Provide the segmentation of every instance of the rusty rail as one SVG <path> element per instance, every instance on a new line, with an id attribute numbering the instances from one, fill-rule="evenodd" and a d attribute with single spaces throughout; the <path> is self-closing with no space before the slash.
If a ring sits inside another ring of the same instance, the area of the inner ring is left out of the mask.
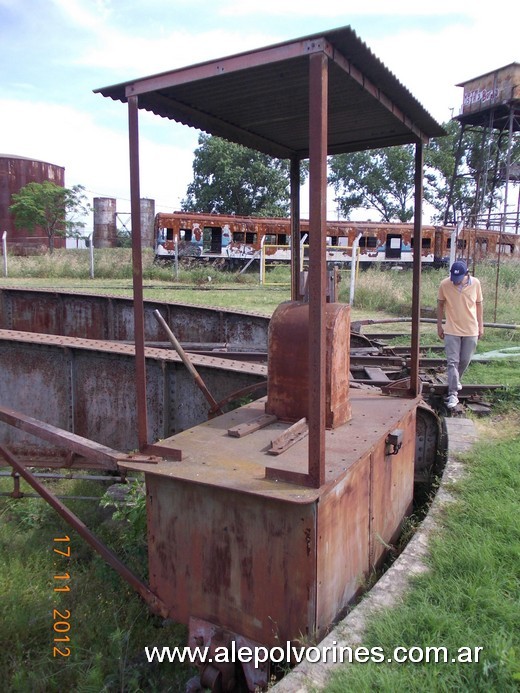
<path id="1" fill-rule="evenodd" d="M 38 437 L 48 442 L 54 443 L 72 452 L 93 461 L 101 467 L 109 471 L 117 471 L 119 461 L 135 461 L 153 463 L 157 463 L 158 458 L 153 456 L 126 454 L 64 430 L 8 408 L 0 406 L 0 420 L 14 427 Z"/>

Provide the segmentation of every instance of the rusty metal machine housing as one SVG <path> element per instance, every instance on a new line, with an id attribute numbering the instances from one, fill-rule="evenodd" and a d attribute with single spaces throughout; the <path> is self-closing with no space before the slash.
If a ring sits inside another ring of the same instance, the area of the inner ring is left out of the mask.
<path id="1" fill-rule="evenodd" d="M 309 303 L 290 301 L 281 304 L 272 315 L 269 330 L 268 361 L 268 391 L 266 412 L 274 414 L 283 421 L 296 421 L 308 415 L 309 390 L 308 373 Z M 350 329 L 350 305 L 335 303 L 326 303 L 326 348 L 327 352 L 326 367 L 326 428 L 335 428 L 352 418 L 349 397 L 349 351 Z"/>
<path id="2" fill-rule="evenodd" d="M 327 303 L 326 464 L 324 485 L 311 489 L 306 482 L 309 437 L 294 437 L 281 451 L 272 444 L 294 427 L 293 421 L 307 416 L 308 386 L 305 377 L 308 371 L 306 349 L 309 320 L 308 304 L 290 301 L 276 309 L 270 328 L 267 396 L 161 441 L 162 450 L 181 451 L 181 461 L 165 461 L 151 465 L 123 461 L 122 467 L 146 474 L 150 588 L 168 608 L 173 619 L 188 624 L 192 618 L 219 625 L 237 636 L 268 646 L 323 637 L 329 627 L 361 590 L 371 572 L 381 564 L 389 544 L 397 538 L 404 517 L 412 510 L 417 398 L 390 398 L 375 390 L 349 390 L 349 305 Z"/>

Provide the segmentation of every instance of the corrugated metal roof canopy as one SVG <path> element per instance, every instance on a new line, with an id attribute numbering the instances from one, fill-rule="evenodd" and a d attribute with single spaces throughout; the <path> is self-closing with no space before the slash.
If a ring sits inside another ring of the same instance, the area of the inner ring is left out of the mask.
<path id="1" fill-rule="evenodd" d="M 329 59 L 328 138 L 328 154 L 334 154 L 418 142 L 427 142 L 429 138 L 444 135 L 444 131 L 411 94 L 375 56 L 349 26 L 260 49 L 95 90 L 105 96 L 124 102 L 131 96 L 138 96 L 138 107 L 279 158 L 309 157 L 309 55 L 322 51 Z"/>

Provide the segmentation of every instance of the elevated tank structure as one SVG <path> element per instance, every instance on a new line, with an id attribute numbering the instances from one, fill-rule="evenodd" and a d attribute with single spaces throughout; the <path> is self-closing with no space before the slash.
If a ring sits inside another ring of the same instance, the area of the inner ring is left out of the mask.
<path id="1" fill-rule="evenodd" d="M 124 231 L 128 231 L 127 224 L 129 213 L 117 211 L 117 199 L 106 197 L 95 197 L 93 201 L 93 218 L 94 232 L 93 239 L 95 248 L 112 248 L 118 245 L 118 224 Z M 142 246 L 146 248 L 154 248 L 155 199 L 143 198 L 140 202 L 140 223 L 142 239 Z"/>
<path id="2" fill-rule="evenodd" d="M 30 235 L 25 229 L 16 227 L 13 216 L 8 209 L 13 202 L 12 195 L 19 192 L 26 185 L 31 182 L 40 183 L 48 181 L 62 187 L 65 185 L 65 168 L 59 165 L 15 155 L 0 155 L 0 233 L 7 232 L 8 248 L 20 253 L 29 252 L 33 249 L 47 246 L 47 237 L 41 229 Z M 65 247 L 65 239 L 57 237 L 55 241 L 55 247 Z"/>
<path id="3" fill-rule="evenodd" d="M 99 197 L 93 198 L 93 222 L 94 226 L 93 243 L 95 248 L 111 248 L 116 247 L 117 241 L 117 226 L 116 222 L 117 206 L 116 198 Z"/>
<path id="4" fill-rule="evenodd" d="M 454 117 L 461 126 L 452 179 L 445 216 L 445 225 L 450 219 L 455 181 L 460 174 L 464 135 L 470 131 L 480 136 L 482 157 L 477 175 L 477 187 L 474 206 L 469 219 L 465 220 L 470 227 L 490 228 L 518 233 L 520 226 L 520 193 L 516 201 L 511 201 L 510 190 L 511 184 L 520 182 L 520 160 L 514 158 L 515 147 L 518 143 L 518 134 L 520 130 L 520 63 L 515 62 L 455 85 L 463 88 L 463 103 L 460 114 Z M 498 202 L 498 190 L 503 189 L 502 213 L 497 214 L 492 213 Z"/>

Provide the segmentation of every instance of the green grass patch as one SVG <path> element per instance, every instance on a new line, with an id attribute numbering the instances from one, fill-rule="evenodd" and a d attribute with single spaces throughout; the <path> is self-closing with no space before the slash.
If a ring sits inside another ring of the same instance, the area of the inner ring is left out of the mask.
<path id="1" fill-rule="evenodd" d="M 14 693 L 60 693 L 65 690 L 83 693 L 116 691 L 164 693 L 181 691 L 194 671 L 180 664 L 148 664 L 143 647 L 185 645 L 187 634 L 186 627 L 155 617 L 131 588 L 42 500 L 34 498 L 10 499 L 3 497 L 0 501 L 0 591 L 3 596 L 0 624 L 0 640 L 3 652 L 0 658 L 0 677 L 2 689 Z M 143 527 L 131 527 L 121 519 L 114 521 L 93 501 L 66 502 L 98 536 L 137 574 L 146 580 L 146 555 Z M 101 495 L 100 484 L 76 481 L 48 482 L 54 492 L 76 495 Z M 70 537 L 70 559 L 55 553 L 52 548 L 66 546 L 52 540 L 66 535 Z M 71 624 L 66 633 L 55 633 L 54 624 L 57 620 Z M 55 586 L 64 584 L 70 585 L 70 592 L 54 592 Z M 0 486 L 4 491 L 12 488 L 11 482 L 2 479 Z M 56 580 L 53 575 L 70 574 L 70 580 Z M 53 638 L 69 636 L 71 641 L 57 643 Z M 70 649 L 69 656 L 55 655 L 55 645 L 65 654 Z M 23 491 L 32 491 L 22 483 Z"/>
<path id="2" fill-rule="evenodd" d="M 457 501 L 444 512 L 442 533 L 433 540 L 429 561 L 429 572 L 415 579 L 413 588 L 400 606 L 372 619 L 362 643 L 368 648 L 383 647 L 386 656 L 391 656 L 395 647 L 447 647 L 449 662 L 395 663 L 359 663 L 346 666 L 336 673 L 326 687 L 329 693 L 348 691 L 465 691 L 473 693 L 477 691 L 517 691 L 520 683 L 520 592 L 518 579 L 520 560 L 520 526 L 518 522 L 520 485 L 520 437 L 517 433 L 513 438 L 478 446 L 467 459 L 467 477 L 452 489 Z M 451 660 L 462 647 L 482 647 L 478 662 L 454 664 Z"/>

